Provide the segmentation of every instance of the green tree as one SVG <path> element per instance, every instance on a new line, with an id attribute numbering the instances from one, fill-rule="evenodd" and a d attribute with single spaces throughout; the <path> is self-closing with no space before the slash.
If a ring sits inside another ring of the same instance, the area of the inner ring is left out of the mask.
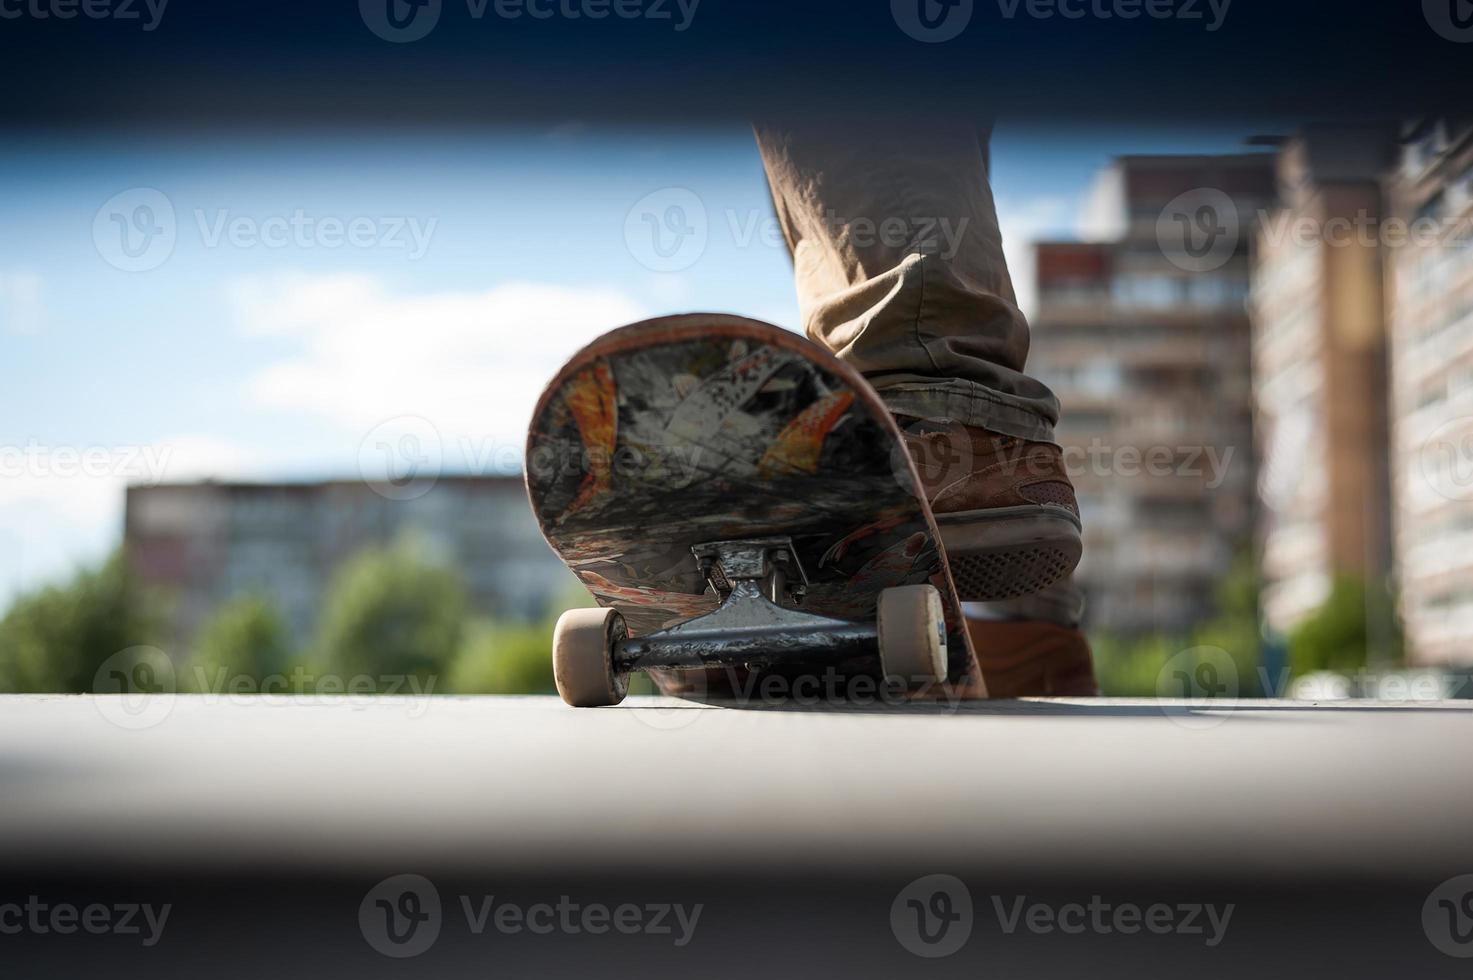
<path id="1" fill-rule="evenodd" d="M 1321 670 L 1353 672 L 1375 663 L 1399 663 L 1402 655 L 1401 635 L 1392 599 L 1384 590 L 1369 589 L 1364 581 L 1354 577 L 1343 576 L 1336 579 L 1328 597 L 1316 611 L 1291 631 L 1288 640 L 1289 661 L 1295 676 Z"/>
<path id="2" fill-rule="evenodd" d="M 1250 697 L 1264 693 L 1260 668 L 1264 666 L 1264 637 L 1260 607 L 1262 580 L 1260 575 L 1257 556 L 1250 550 L 1239 553 L 1228 573 L 1219 583 L 1216 592 L 1216 613 L 1192 632 L 1192 644 L 1197 647 L 1219 648 L 1228 654 L 1236 668 L 1236 697 Z"/>
<path id="3" fill-rule="evenodd" d="M 487 619 L 474 620 L 467 631 L 466 640 L 449 673 L 448 692 L 459 694 L 488 694 L 519 695 L 556 693 L 551 657 L 551 642 L 557 616 L 565 609 L 587 607 L 595 604 L 588 592 L 574 583 L 552 605 L 555 613 L 540 623 L 510 622 Z"/>
<path id="4" fill-rule="evenodd" d="M 1158 675 L 1170 657 L 1186 645 L 1177 639 L 1161 634 L 1131 637 L 1104 634 L 1091 637 L 1097 677 L 1102 695 L 1113 697 L 1153 698 L 1157 696 Z"/>
<path id="5" fill-rule="evenodd" d="M 444 676 L 461 645 L 466 602 L 462 586 L 454 572 L 427 561 L 412 544 L 402 543 L 390 548 L 370 548 L 360 553 L 339 569 L 329 588 L 320 621 L 317 649 L 322 668 L 343 681 L 363 675 L 377 679 L 388 677 L 417 677 L 421 683 L 437 683 Z"/>
<path id="6" fill-rule="evenodd" d="M 94 691 L 97 671 L 108 660 L 126 649 L 152 644 L 158 636 L 155 620 L 147 611 L 141 595 L 130 580 L 122 552 L 116 552 L 97 568 L 79 570 L 68 582 L 39 589 L 16 600 L 0 624 L 0 690 L 21 693 L 84 693 Z"/>
<path id="7" fill-rule="evenodd" d="M 448 678 L 448 692 L 459 694 L 542 694 L 555 692 L 550 652 L 551 624 L 512 624 L 478 619 L 468 628 L 466 641 L 453 663 Z"/>
<path id="8" fill-rule="evenodd" d="M 1194 629 L 1175 634 L 1152 634 L 1130 637 L 1102 635 L 1092 637 L 1098 678 L 1104 695 L 1120 697 L 1155 697 L 1162 692 L 1158 687 L 1163 667 L 1182 651 L 1201 648 L 1224 650 L 1232 660 L 1236 675 L 1227 688 L 1230 697 L 1250 697 L 1260 691 L 1259 674 L 1263 645 L 1259 614 L 1260 579 L 1253 554 L 1246 550 L 1240 554 L 1216 588 L 1216 613 Z"/>
<path id="9" fill-rule="evenodd" d="M 249 682 L 248 691 L 259 691 L 262 679 L 274 675 L 291 676 L 293 657 L 285 626 L 273 602 L 262 595 L 243 595 L 230 600 L 215 611 L 211 619 L 201 628 L 195 643 L 196 652 L 187 667 L 180 685 L 181 689 L 204 693 L 229 693 L 244 679 Z"/>

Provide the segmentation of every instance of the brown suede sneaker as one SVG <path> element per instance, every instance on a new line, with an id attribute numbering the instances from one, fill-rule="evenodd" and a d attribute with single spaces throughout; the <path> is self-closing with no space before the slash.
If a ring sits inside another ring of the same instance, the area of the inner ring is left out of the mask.
<path id="1" fill-rule="evenodd" d="M 1077 630 L 1037 621 L 991 621 L 968 619 L 968 630 L 978 656 L 989 697 L 996 699 L 1010 699 L 1024 697 L 1093 697 L 1099 693 L 1088 639 Z"/>
<path id="2" fill-rule="evenodd" d="M 1066 472 L 1061 449 L 1053 444 L 1027 441 L 959 424 L 896 416 L 919 472 L 923 489 L 935 516 L 958 592 L 963 601 L 993 601 L 1035 594 L 1060 580 L 1076 568 L 1082 552 L 1081 525 L 1073 486 Z"/>

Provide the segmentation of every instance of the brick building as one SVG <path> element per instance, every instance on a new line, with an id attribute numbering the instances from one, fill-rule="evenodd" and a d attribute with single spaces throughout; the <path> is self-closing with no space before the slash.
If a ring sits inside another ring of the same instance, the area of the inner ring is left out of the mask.
<path id="1" fill-rule="evenodd" d="M 1122 633 L 1174 632 L 1191 628 L 1212 611 L 1217 584 L 1250 539 L 1254 506 L 1248 297 L 1250 230 L 1273 196 L 1273 156 L 1250 153 L 1220 156 L 1135 156 L 1122 158 L 1101 176 L 1086 216 L 1103 242 L 1046 242 L 1036 246 L 1038 295 L 1029 370 L 1057 392 L 1065 410 L 1058 431 L 1078 490 L 1085 531 L 1085 556 L 1075 578 L 1087 595 L 1086 623 L 1093 628 Z"/>
<path id="2" fill-rule="evenodd" d="M 1384 278 L 1388 249 L 1383 243 L 1387 210 L 1381 183 L 1394 158 L 1394 129 L 1378 126 L 1326 126 L 1306 128 L 1282 146 L 1277 169 L 1280 203 L 1259 226 L 1253 277 L 1254 380 L 1258 435 L 1262 458 L 1260 535 L 1266 621 L 1277 633 L 1287 633 L 1328 598 L 1335 579 L 1352 576 L 1376 591 L 1388 589 L 1391 566 L 1387 335 Z M 1369 635 L 1386 638 L 1390 623 L 1373 623 Z"/>

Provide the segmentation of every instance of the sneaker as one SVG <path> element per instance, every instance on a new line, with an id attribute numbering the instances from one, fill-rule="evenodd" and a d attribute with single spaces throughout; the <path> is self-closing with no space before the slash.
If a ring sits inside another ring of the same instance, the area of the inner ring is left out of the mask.
<path id="1" fill-rule="evenodd" d="M 1050 443 L 1032 442 L 964 425 L 896 416 L 937 523 L 958 593 L 963 601 L 996 601 L 1030 595 L 1051 586 L 1074 570 L 1082 553 L 1081 525 L 1074 489 L 1065 469 L 1061 448 Z"/>

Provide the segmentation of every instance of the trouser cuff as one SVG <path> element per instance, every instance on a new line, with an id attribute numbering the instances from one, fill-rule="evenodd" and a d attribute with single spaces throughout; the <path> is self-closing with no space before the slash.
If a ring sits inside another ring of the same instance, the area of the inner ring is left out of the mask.
<path id="1" fill-rule="evenodd" d="M 1009 400 L 1007 396 L 966 380 L 951 380 L 934 383 L 906 382 L 890 385 L 877 385 L 878 392 L 892 413 L 928 419 L 952 421 L 1029 441 L 1055 443 L 1054 423 L 1033 410 Z"/>

